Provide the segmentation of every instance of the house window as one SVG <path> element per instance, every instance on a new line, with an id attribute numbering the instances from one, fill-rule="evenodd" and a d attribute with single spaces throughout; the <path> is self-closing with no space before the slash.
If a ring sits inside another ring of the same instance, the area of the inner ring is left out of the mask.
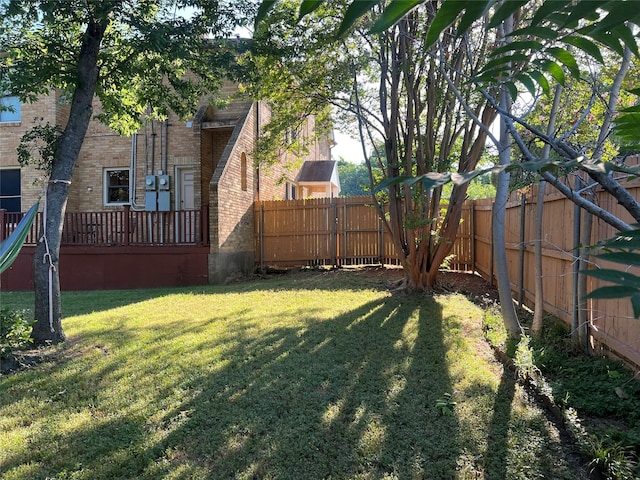
<path id="1" fill-rule="evenodd" d="M 21 180 L 20 169 L 0 169 L 0 209 L 4 209 L 13 213 L 21 212 Z"/>
<path id="2" fill-rule="evenodd" d="M 285 199 L 288 200 L 295 200 L 296 198 L 296 185 L 292 183 L 288 182 L 286 182 L 286 186 Z"/>
<path id="3" fill-rule="evenodd" d="M 242 191 L 247 191 L 247 158 L 245 153 L 243 152 L 241 156 L 241 187 Z"/>
<path id="4" fill-rule="evenodd" d="M 0 123 L 15 122 L 21 122 L 21 106 L 19 98 L 16 96 L 5 96 L 0 98 Z"/>
<path id="5" fill-rule="evenodd" d="M 130 181 L 129 170 L 128 168 L 121 168 L 117 169 L 104 169 L 104 205 L 122 205 L 129 204 Z"/>

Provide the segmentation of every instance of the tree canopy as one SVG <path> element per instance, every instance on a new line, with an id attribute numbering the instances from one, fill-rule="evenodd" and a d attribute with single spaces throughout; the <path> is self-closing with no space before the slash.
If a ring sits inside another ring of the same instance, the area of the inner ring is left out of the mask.
<path id="1" fill-rule="evenodd" d="M 47 187 L 47 220 L 42 229 L 47 241 L 38 243 L 34 265 L 36 323 L 32 335 L 37 344 L 63 341 L 64 337 L 61 321 L 59 274 L 59 251 L 65 208 L 75 164 L 89 123 L 94 115 L 117 132 L 127 134 L 135 132 L 147 116 L 164 118 L 170 110 L 182 117 L 192 114 L 202 96 L 215 92 L 223 80 L 237 73 L 234 50 L 243 44 L 228 40 L 235 28 L 246 23 L 254 6 L 248 1 L 211 2 L 204 0 L 106 0 L 102 1 L 10 0 L 0 4 L 0 86 L 2 91 L 19 96 L 23 102 L 36 101 L 39 96 L 59 90 L 69 105 L 69 115 L 51 152 L 50 177 Z M 98 99 L 101 111 L 93 112 L 94 98 Z"/>

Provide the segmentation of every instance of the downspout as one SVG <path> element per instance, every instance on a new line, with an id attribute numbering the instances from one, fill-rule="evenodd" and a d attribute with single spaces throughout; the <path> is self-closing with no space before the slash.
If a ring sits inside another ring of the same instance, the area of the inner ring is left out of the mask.
<path id="1" fill-rule="evenodd" d="M 151 126 L 151 174 L 155 174 L 155 155 L 156 135 L 155 131 L 154 122 L 152 119 Z"/>
<path id="2" fill-rule="evenodd" d="M 255 101 L 255 133 L 254 152 L 257 152 L 257 143 L 259 138 L 260 132 L 260 126 L 259 105 L 259 101 Z M 256 160 L 256 184 L 255 188 L 256 200 L 259 201 L 260 199 L 260 164 Z M 254 157 L 258 157 L 255 154 Z"/>
<path id="3" fill-rule="evenodd" d="M 169 125 L 168 120 L 165 120 L 164 125 L 164 149 L 163 154 L 164 152 L 164 171 L 168 176 L 168 129 Z"/>
<path id="4" fill-rule="evenodd" d="M 137 175 L 137 134 L 133 134 L 132 136 L 131 159 L 130 163 L 131 181 L 131 186 L 129 196 L 129 203 L 132 210 L 139 211 L 144 210 L 144 205 L 136 204 L 136 197 Z"/>

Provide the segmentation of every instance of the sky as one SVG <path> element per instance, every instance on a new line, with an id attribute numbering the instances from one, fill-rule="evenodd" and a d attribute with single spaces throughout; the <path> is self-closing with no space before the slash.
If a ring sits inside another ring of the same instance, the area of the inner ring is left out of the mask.
<path id="1" fill-rule="evenodd" d="M 332 159 L 337 160 L 341 157 L 350 162 L 355 163 L 363 163 L 365 159 L 363 154 L 361 145 L 359 141 L 352 138 L 347 134 L 334 129 L 334 138 L 336 145 L 331 150 Z"/>

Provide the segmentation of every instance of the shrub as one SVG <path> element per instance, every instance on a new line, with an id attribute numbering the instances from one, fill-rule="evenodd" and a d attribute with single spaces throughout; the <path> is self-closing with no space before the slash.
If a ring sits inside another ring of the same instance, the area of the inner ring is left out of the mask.
<path id="1" fill-rule="evenodd" d="M 26 310 L 12 310 L 8 308 L 2 308 L 0 311 L 0 357 L 5 358 L 11 354 L 14 350 L 26 347 L 31 343 L 30 335 L 32 322 L 25 319 Z"/>

